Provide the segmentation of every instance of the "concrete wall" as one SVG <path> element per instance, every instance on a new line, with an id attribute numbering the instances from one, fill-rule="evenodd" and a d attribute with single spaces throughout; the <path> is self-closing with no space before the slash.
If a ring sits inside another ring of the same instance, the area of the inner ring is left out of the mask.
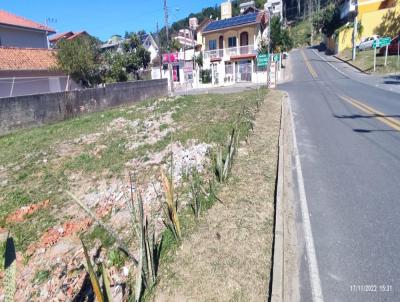
<path id="1" fill-rule="evenodd" d="M 85 113 L 100 111 L 110 107 L 114 107 L 156 97 L 164 96 L 168 94 L 167 79 L 131 82 L 111 84 L 103 88 L 97 88 L 55 93 L 41 94 L 0 99 L 0 135 L 4 135 L 17 129 L 28 128 L 62 120 L 78 116 Z"/>
<path id="2" fill-rule="evenodd" d="M 0 36 L 1 46 L 15 47 L 30 48 L 47 48 L 47 42 L 46 33 L 42 31 L 38 31 L 26 29 L 12 27 L 0 25 Z"/>

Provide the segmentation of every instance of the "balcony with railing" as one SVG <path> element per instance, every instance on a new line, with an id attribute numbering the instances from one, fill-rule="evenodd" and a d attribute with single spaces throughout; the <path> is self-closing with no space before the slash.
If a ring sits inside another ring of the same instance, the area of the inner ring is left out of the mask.
<path id="1" fill-rule="evenodd" d="M 243 46 L 239 46 L 226 48 L 222 49 L 208 50 L 204 51 L 204 59 L 211 59 L 209 60 L 216 59 L 229 58 L 233 56 L 252 54 L 256 54 L 256 48 L 252 45 L 247 45 Z"/>

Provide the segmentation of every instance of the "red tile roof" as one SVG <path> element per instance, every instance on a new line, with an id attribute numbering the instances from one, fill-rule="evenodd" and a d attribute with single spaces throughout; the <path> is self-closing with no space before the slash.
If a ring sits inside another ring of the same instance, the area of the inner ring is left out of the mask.
<path id="1" fill-rule="evenodd" d="M 22 17 L 20 17 L 10 13 L 3 10 L 0 10 L 0 24 L 4 24 L 6 25 L 22 27 L 26 28 L 39 30 L 43 31 L 47 31 L 50 33 L 55 33 L 55 30 L 49 27 L 47 27 L 41 24 L 27 19 Z"/>
<path id="2" fill-rule="evenodd" d="M 0 71 L 5 70 L 13 71 L 18 70 L 47 70 L 54 69 L 57 65 L 57 60 L 55 56 L 55 50 L 44 49 L 28 48 L 20 48 L 4 47 L 0 47 Z"/>
<path id="3" fill-rule="evenodd" d="M 72 35 L 73 36 L 68 37 L 68 40 L 71 40 L 78 37 L 82 35 L 88 35 L 86 31 L 79 31 L 81 32 L 77 32 Z"/>
<path id="4" fill-rule="evenodd" d="M 87 35 L 89 34 L 85 31 L 75 32 L 70 31 L 68 32 L 64 32 L 50 37 L 49 42 L 54 43 L 56 43 L 63 39 L 72 40 L 82 35 Z"/>
<path id="5" fill-rule="evenodd" d="M 58 42 L 60 39 L 64 38 L 68 38 L 74 35 L 75 34 L 71 31 L 67 32 L 64 32 L 54 35 L 50 37 L 49 38 L 49 42 L 54 43 L 54 42 Z"/>

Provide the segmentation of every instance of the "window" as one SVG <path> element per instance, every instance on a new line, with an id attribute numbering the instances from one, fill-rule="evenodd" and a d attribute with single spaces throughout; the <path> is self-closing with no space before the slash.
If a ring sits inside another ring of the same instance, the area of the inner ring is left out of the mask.
<path id="1" fill-rule="evenodd" d="M 217 41 L 215 40 L 209 40 L 209 44 L 208 47 L 209 45 L 209 50 L 213 50 L 217 49 Z"/>
<path id="2" fill-rule="evenodd" d="M 228 47 L 236 47 L 237 45 L 237 41 L 236 37 L 229 37 L 228 40 Z"/>

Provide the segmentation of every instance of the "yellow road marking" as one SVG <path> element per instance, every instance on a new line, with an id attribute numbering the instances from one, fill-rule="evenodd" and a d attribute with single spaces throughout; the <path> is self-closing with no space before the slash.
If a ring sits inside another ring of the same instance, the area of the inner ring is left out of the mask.
<path id="1" fill-rule="evenodd" d="M 317 78 L 318 76 L 317 74 L 309 62 L 303 50 L 304 49 L 301 49 L 301 53 L 305 62 L 306 65 L 309 71 L 313 77 L 313 78 Z"/>
<path id="2" fill-rule="evenodd" d="M 365 113 L 370 114 L 376 117 L 376 119 L 382 122 L 388 126 L 398 131 L 400 131 L 400 121 L 396 119 L 389 117 L 385 117 L 385 114 L 353 98 L 346 96 L 339 96 L 339 97 Z"/>

